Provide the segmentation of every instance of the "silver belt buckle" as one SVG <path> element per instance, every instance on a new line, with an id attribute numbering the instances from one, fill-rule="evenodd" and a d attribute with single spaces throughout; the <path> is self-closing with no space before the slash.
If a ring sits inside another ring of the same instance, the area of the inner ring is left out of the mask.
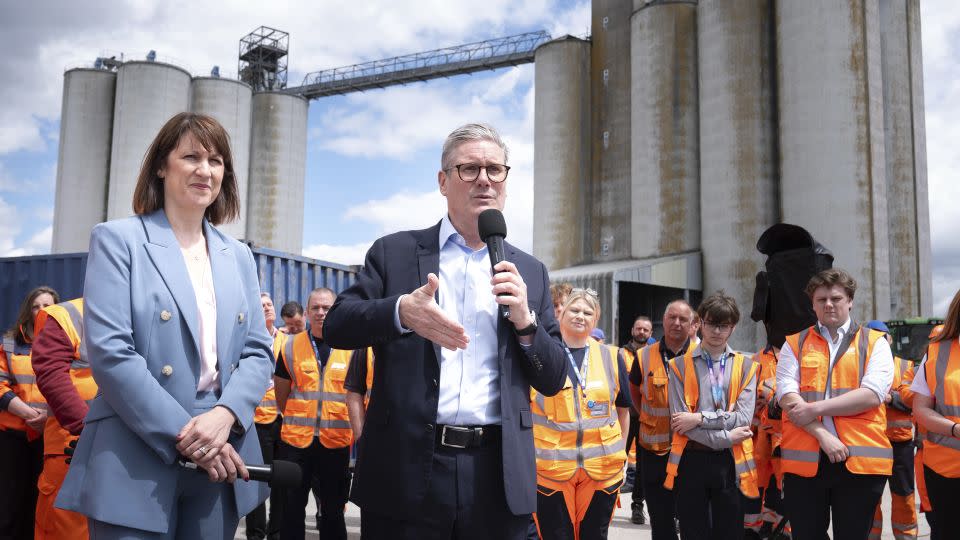
<path id="1" fill-rule="evenodd" d="M 458 426 L 444 425 L 441 435 L 441 444 L 444 446 L 460 449 L 464 449 L 467 448 L 467 445 L 456 444 L 447 442 L 446 438 L 447 436 L 448 430 L 460 433 L 467 433 L 473 430 L 469 428 L 460 427 Z"/>

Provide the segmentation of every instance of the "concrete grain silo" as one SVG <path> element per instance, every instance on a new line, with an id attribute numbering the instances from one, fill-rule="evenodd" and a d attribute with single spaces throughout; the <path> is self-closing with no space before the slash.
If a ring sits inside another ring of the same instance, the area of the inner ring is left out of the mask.
<path id="1" fill-rule="evenodd" d="M 859 284 L 852 315 L 859 320 L 886 319 L 890 312 L 889 252 L 884 147 L 883 89 L 881 78 L 879 11 L 877 0 L 821 0 L 800 2 L 780 1 L 776 4 L 777 67 L 779 100 L 779 147 L 781 155 L 781 200 L 784 222 L 802 225 L 835 254 L 835 265 L 850 271 Z"/>
<path id="2" fill-rule="evenodd" d="M 274 92 L 261 92 L 254 94 L 252 104 L 253 109 L 250 163 L 250 176 L 248 191 L 247 239 L 265 247 L 298 254 L 302 252 L 308 101 L 302 97 Z"/>
<path id="3" fill-rule="evenodd" d="M 700 224 L 705 295 L 722 289 L 737 300 L 743 317 L 732 340 L 734 348 L 754 351 L 764 343 L 765 335 L 761 326 L 749 320 L 756 274 L 763 266 L 764 257 L 755 249 L 756 241 L 767 228 L 779 221 L 779 212 L 774 124 L 775 104 L 773 89 L 771 34 L 772 0 L 699 0 L 697 29 L 699 57 Z"/>
<path id="4" fill-rule="evenodd" d="M 630 160 L 631 146 L 631 60 L 630 51 L 631 31 L 630 20 L 633 9 L 633 0 L 592 0 L 591 66 L 591 118 L 593 171 L 590 204 L 594 210 L 587 226 L 591 234 L 588 246 L 590 259 L 598 261 L 622 260 L 630 257 L 632 229 L 630 221 L 631 201 L 629 197 L 631 168 Z"/>
<path id="5" fill-rule="evenodd" d="M 631 116 L 631 202 L 632 256 L 640 259 L 694 251 L 700 249 L 700 221 L 697 63 L 696 2 L 667 2 L 642 0 L 631 18 L 631 75 L 632 79 Z"/>
<path id="6" fill-rule="evenodd" d="M 106 218 L 107 186 L 110 172 L 111 136 L 113 125 L 116 73 L 102 69 L 73 69 L 65 72 L 62 104 L 52 242 L 52 251 L 57 254 L 87 251 L 91 228 Z"/>
<path id="7" fill-rule="evenodd" d="M 145 153 L 162 126 L 174 115 L 190 109 L 191 76 L 185 69 L 169 64 L 147 61 L 136 61 L 122 63 L 118 69 L 114 110 L 113 137 L 107 205 L 107 219 L 115 219 L 132 215 L 132 198 L 137 179 Z"/>
<path id="8" fill-rule="evenodd" d="M 927 184 L 919 0 L 879 0 L 882 59 L 884 146 L 889 242 L 891 318 L 907 318 L 931 313 L 932 308 L 932 293 L 930 257 L 929 206 Z"/>
<path id="9" fill-rule="evenodd" d="M 533 242 L 536 256 L 550 268 L 561 268 L 578 264 L 589 255 L 589 227 L 584 222 L 592 213 L 589 194 L 591 171 L 590 42 L 569 36 L 542 44 L 536 51 L 535 72 L 535 124 L 534 167 L 536 178 L 534 185 L 534 210 Z"/>
<path id="10" fill-rule="evenodd" d="M 252 107 L 251 109 L 252 91 L 249 85 L 235 80 L 211 77 L 197 77 L 192 81 L 192 112 L 208 114 L 218 120 L 224 127 L 229 135 L 241 204 L 241 215 L 235 222 L 221 225 L 220 229 L 237 239 L 246 239 L 247 196 L 248 186 Z"/>

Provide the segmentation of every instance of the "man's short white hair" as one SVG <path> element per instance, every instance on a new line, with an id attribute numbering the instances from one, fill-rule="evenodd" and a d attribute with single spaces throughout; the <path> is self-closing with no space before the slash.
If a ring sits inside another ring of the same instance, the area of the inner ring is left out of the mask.
<path id="1" fill-rule="evenodd" d="M 504 165 L 508 160 L 508 149 L 497 130 L 488 124 L 478 123 L 470 123 L 461 126 L 452 131 L 447 137 L 442 147 L 441 166 L 443 171 L 448 170 L 457 164 L 449 163 L 450 156 L 457 147 L 466 142 L 482 140 L 488 140 L 498 145 L 504 151 Z"/>

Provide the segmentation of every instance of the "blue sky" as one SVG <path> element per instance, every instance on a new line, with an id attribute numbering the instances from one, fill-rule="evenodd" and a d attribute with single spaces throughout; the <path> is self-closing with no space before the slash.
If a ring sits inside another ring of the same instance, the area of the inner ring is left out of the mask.
<path id="1" fill-rule="evenodd" d="M 465 1 L 311 2 L 103 0 L 94 9 L 80 2 L 37 0 L 0 4 L 0 72 L 5 73 L 0 86 L 0 257 L 49 252 L 63 70 L 88 63 L 104 53 L 141 58 L 148 50 L 199 75 L 218 64 L 225 77 L 235 73 L 239 38 L 263 24 L 290 32 L 289 81 L 294 87 L 307 72 L 544 28 L 553 35 L 590 33 L 590 3 L 579 0 L 490 0 L 480 4 Z M 506 211 L 511 240 L 523 248 L 531 248 L 533 191 L 533 65 L 313 101 L 310 107 L 305 212 L 304 255 L 357 264 L 372 240 L 386 232 L 434 223 L 445 205 L 436 188 L 439 150 L 446 132 L 462 122 L 480 120 L 499 126 L 511 148 L 511 177 Z M 960 138 L 960 12 L 952 0 L 924 0 L 922 7 L 923 44 L 934 291 L 937 313 L 943 313 L 951 295 L 960 287 L 960 223 L 953 205 L 960 199 L 960 183 L 952 180 L 960 165 L 956 142 Z"/>

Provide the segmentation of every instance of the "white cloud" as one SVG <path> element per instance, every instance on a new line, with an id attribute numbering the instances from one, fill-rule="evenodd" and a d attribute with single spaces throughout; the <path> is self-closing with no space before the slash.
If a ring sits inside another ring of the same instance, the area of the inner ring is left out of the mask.
<path id="1" fill-rule="evenodd" d="M 304 256 L 329 262 L 348 265 L 359 265 L 363 264 L 366 253 L 372 244 L 372 240 L 369 242 L 365 242 L 349 245 L 339 245 L 319 244 L 309 246 L 302 251 Z"/>
<path id="2" fill-rule="evenodd" d="M 385 199 L 371 200 L 349 208 L 344 213 L 344 219 L 363 221 L 375 224 L 380 235 L 402 230 L 426 228 L 436 223 L 442 216 L 446 209 L 446 199 L 440 194 L 438 189 L 427 193 L 415 193 L 403 192 L 397 193 Z"/>

